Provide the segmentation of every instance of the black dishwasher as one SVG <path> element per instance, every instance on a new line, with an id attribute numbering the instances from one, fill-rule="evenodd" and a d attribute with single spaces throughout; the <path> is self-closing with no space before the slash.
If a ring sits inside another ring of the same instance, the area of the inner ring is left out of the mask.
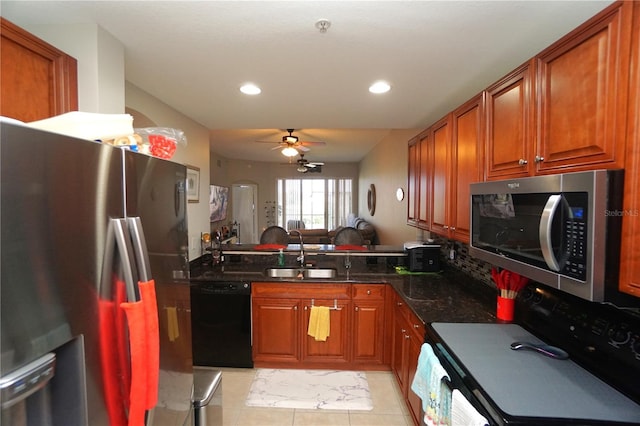
<path id="1" fill-rule="evenodd" d="M 251 338 L 251 286 L 249 282 L 239 281 L 206 281 L 191 284 L 192 344 L 194 365 L 199 366 L 224 367 L 240 367 L 253 368 Z"/>

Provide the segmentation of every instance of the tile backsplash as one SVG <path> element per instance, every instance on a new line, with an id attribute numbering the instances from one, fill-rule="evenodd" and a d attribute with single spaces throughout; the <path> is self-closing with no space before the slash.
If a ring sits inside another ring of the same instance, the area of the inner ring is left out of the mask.
<path id="1" fill-rule="evenodd" d="M 468 245 L 460 242 L 437 238 L 435 242 L 441 245 L 441 258 L 446 264 L 454 267 L 464 272 L 478 280 L 494 288 L 496 287 L 491 277 L 491 271 L 492 265 L 469 255 Z M 455 251 L 455 257 L 452 261 L 449 256 L 452 247 Z"/>

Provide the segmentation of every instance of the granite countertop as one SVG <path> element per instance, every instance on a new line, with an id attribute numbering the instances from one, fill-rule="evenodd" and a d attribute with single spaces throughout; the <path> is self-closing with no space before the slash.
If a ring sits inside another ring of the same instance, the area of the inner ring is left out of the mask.
<path id="1" fill-rule="evenodd" d="M 330 244 L 309 244 L 305 243 L 304 248 L 305 254 L 311 256 L 320 256 L 324 255 L 331 256 L 343 256 L 347 254 L 354 256 L 406 256 L 405 250 L 402 246 L 384 245 L 370 245 L 362 246 L 363 250 L 346 249 Z M 240 255 L 244 254 L 257 255 L 264 255 L 268 256 L 279 251 L 273 248 L 263 249 L 257 249 L 261 245 L 249 244 L 226 244 L 221 246 L 222 252 L 232 255 Z M 282 250 L 286 253 L 300 252 L 300 244 L 289 244 Z"/>
<path id="2" fill-rule="evenodd" d="M 363 259 L 359 262 L 355 258 L 353 268 L 349 271 L 337 267 L 338 275 L 333 279 L 312 279 L 270 278 L 263 274 L 265 267 L 274 267 L 256 259 L 265 257 L 257 256 L 253 258 L 245 259 L 240 263 L 228 263 L 222 266 L 208 267 L 192 262 L 191 275 L 192 285 L 210 281 L 290 282 L 363 283 L 386 283 L 392 286 L 417 316 L 426 324 L 433 322 L 495 322 L 496 293 L 494 289 L 462 272 L 450 267 L 440 272 L 414 275 L 397 274 L 393 267 L 384 262 L 373 264 L 366 264 Z M 322 267 L 327 265 L 317 265 Z"/>

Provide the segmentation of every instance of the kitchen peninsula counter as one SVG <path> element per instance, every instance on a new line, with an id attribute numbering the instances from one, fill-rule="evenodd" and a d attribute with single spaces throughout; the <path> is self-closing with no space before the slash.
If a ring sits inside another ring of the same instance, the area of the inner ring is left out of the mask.
<path id="1" fill-rule="evenodd" d="M 319 267 L 334 267 L 337 271 L 337 277 L 329 279 L 270 278 L 263 273 L 266 268 L 276 267 L 277 251 L 255 251 L 251 245 L 244 247 L 236 245 L 232 250 L 223 248 L 226 260 L 224 265 L 214 267 L 202 265 L 201 258 L 191 262 L 191 285 L 209 281 L 239 281 L 284 283 L 289 282 L 298 284 L 306 282 L 335 284 L 340 283 L 378 283 L 389 284 L 421 320 L 426 324 L 433 322 L 495 322 L 496 291 L 485 284 L 456 269 L 446 266 L 444 270 L 437 273 L 411 274 L 398 274 L 393 265 L 397 265 L 398 259 L 405 256 L 403 247 L 379 246 L 372 250 L 361 251 L 335 250 L 333 246 L 325 246 L 323 250 L 308 249 L 305 243 L 305 255 Z M 288 245 L 286 267 L 297 267 L 291 262 L 299 251 L 299 245 Z M 344 262 L 348 255 L 352 266 L 345 270 Z"/>

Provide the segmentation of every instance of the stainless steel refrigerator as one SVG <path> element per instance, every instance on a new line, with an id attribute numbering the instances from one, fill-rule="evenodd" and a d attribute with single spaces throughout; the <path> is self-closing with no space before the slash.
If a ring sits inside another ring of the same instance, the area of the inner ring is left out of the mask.
<path id="1" fill-rule="evenodd" d="M 189 315 L 183 315 L 189 306 L 188 253 L 185 182 L 186 170 L 182 165 L 103 144 L 36 130 L 2 120 L 0 124 L 1 202 L 0 382 L 2 402 L 2 424 L 33 424 L 50 425 L 189 424 L 193 378 L 192 368 Z M 44 357 L 45 364 L 31 373 L 25 372 Z"/>

